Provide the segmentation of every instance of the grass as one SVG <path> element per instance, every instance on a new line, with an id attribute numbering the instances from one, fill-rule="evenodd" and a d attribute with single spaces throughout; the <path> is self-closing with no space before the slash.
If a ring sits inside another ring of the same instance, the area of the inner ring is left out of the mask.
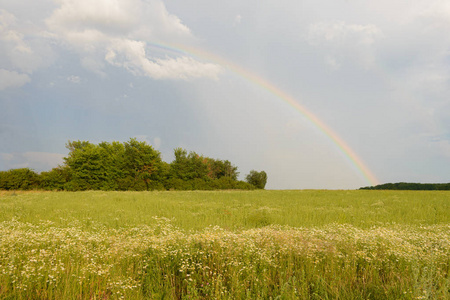
<path id="1" fill-rule="evenodd" d="M 0 192 L 0 299 L 450 299 L 450 234 L 450 192 L 373 191 L 215 191 L 209 192 L 47 192 L 22 193 Z"/>
<path id="2" fill-rule="evenodd" d="M 20 193 L 15 194 L 3 192 L 0 198 L 0 222 L 14 219 L 35 224 L 41 221 L 52 221 L 58 226 L 65 226 L 75 219 L 86 223 L 93 222 L 112 228 L 154 224 L 154 216 L 171 219 L 174 225 L 185 230 L 200 230 L 211 225 L 231 230 L 241 230 L 273 224 L 297 227 L 320 227 L 331 223 L 342 224 L 350 224 L 357 227 L 366 228 L 383 224 L 402 224 L 417 225 L 450 224 L 450 192 L 390 191 L 229 191 L 195 192 L 68 192 Z"/>

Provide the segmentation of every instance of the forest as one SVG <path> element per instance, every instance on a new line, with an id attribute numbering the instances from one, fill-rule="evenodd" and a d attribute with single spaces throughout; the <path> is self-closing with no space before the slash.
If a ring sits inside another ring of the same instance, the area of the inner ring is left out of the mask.
<path id="1" fill-rule="evenodd" d="M 174 159 L 170 164 L 161 159 L 161 153 L 145 142 L 132 138 L 125 142 L 103 142 L 96 144 L 86 141 L 69 141 L 66 145 L 70 152 L 64 159 L 64 163 L 49 171 L 38 173 L 28 168 L 13 169 L 6 171 L 0 171 L 0 189 L 7 190 L 29 190 L 33 189 L 73 191 L 94 190 L 125 191 L 166 190 L 204 190 L 237 189 L 249 190 L 254 189 L 264 189 L 267 181 L 267 174 L 263 171 L 252 170 L 246 177 L 245 181 L 238 180 L 238 168 L 229 161 L 211 158 L 180 148 L 174 149 Z"/>
<path id="2" fill-rule="evenodd" d="M 389 183 L 373 186 L 367 187 L 363 187 L 360 189 L 371 190 L 450 190 L 450 183 L 414 183 L 401 182 L 397 183 Z"/>

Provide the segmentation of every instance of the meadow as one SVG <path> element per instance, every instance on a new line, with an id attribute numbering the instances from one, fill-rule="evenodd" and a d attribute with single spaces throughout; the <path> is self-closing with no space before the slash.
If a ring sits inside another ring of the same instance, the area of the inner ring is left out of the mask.
<path id="1" fill-rule="evenodd" d="M 0 192 L 0 299 L 450 299 L 450 191 L 312 191 L 236 191 L 166 192 Z"/>

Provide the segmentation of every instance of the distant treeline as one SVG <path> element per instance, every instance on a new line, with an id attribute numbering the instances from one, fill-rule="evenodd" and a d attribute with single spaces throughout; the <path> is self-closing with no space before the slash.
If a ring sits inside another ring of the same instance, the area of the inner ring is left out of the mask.
<path id="1" fill-rule="evenodd" d="M 128 142 L 102 142 L 97 145 L 86 141 L 69 141 L 66 146 L 70 151 L 63 164 L 46 172 L 37 173 L 28 168 L 14 169 L 7 171 L 0 171 L 0 189 L 9 190 L 27 190 L 34 189 L 74 191 L 87 190 L 132 190 L 136 191 L 149 190 L 205 190 L 228 189 L 264 189 L 268 177 L 264 171 L 259 172 L 252 170 L 246 177 L 246 181 L 239 181 L 237 167 L 233 165 L 227 160 L 214 159 L 178 148 L 174 150 L 175 159 L 170 164 L 161 160 L 161 153 L 145 142 L 144 143 L 131 138 Z"/>
<path id="2" fill-rule="evenodd" d="M 388 183 L 375 186 L 365 187 L 360 188 L 360 189 L 371 190 L 450 190 L 450 183 L 409 183 L 402 182 L 398 183 Z"/>

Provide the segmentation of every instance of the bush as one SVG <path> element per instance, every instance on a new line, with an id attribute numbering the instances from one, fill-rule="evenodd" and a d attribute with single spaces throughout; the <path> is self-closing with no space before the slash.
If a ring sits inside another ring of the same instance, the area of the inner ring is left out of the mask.
<path id="1" fill-rule="evenodd" d="M 64 190 L 64 187 L 66 183 L 70 180 L 70 175 L 69 171 L 71 171 L 66 167 L 56 167 L 58 168 L 54 168 L 50 171 L 46 172 L 42 172 L 40 175 L 40 185 L 39 187 L 46 190 Z"/>
<path id="2" fill-rule="evenodd" d="M 265 186 L 267 181 L 267 175 L 264 171 L 258 172 L 254 170 L 252 170 L 246 177 L 246 181 L 258 189 L 264 189 Z"/>
<path id="3" fill-rule="evenodd" d="M 12 169 L 8 171 L 1 172 L 0 179 L 0 188 L 7 190 L 26 190 L 35 189 L 39 187 L 39 175 L 32 170 L 28 168 L 21 168 L 19 169 Z"/>

